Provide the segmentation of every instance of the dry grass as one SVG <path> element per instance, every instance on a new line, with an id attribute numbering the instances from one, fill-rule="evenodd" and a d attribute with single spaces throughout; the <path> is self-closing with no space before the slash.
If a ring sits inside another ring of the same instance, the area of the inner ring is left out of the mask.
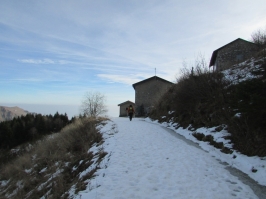
<path id="1" fill-rule="evenodd" d="M 36 143 L 35 144 L 31 151 L 20 156 L 2 166 L 0 173 L 0 198 L 38 198 L 42 197 L 51 198 L 68 198 L 68 192 L 73 185 L 77 191 L 85 189 L 89 179 L 94 176 L 95 171 L 96 171 L 101 160 L 106 154 L 102 149 L 101 149 L 97 155 L 87 151 L 95 144 L 99 145 L 102 141 L 102 135 L 97 131 L 96 126 L 105 120 L 104 118 L 96 119 L 88 118 L 84 118 L 75 121 L 73 124 L 67 126 L 59 133 L 47 137 L 43 140 Z M 80 173 L 86 170 L 92 163 L 94 166 L 89 173 L 81 178 L 79 177 Z"/>

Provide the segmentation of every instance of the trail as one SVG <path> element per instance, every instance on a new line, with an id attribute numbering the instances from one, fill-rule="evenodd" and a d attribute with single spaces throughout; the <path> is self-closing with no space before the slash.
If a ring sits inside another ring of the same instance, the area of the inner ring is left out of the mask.
<path id="1" fill-rule="evenodd" d="M 230 199 L 242 198 L 240 199 L 248 198 L 253 199 L 258 198 L 250 187 L 229 172 L 226 168 L 227 166 L 222 164 L 214 158 L 204 151 L 187 143 L 181 139 L 176 138 L 165 129 L 157 125 L 145 122 L 135 118 L 131 122 L 126 118 L 114 118 L 113 120 L 117 129 L 117 133 L 109 139 L 106 140 L 105 149 L 110 153 L 106 167 L 97 171 L 98 175 L 92 183 L 96 187 L 89 191 L 81 192 L 80 198 L 119 199 L 135 199 L 133 198 L 149 199 L 176 198 L 181 199 L 194 198 L 215 199 L 224 198 Z"/>

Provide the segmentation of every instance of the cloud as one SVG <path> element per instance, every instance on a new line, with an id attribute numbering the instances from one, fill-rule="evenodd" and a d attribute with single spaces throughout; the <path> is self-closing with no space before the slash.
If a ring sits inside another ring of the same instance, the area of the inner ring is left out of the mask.
<path id="1" fill-rule="evenodd" d="M 193 63 L 198 53 L 202 53 L 207 56 L 208 60 L 214 50 L 239 37 L 245 39 L 257 28 L 266 21 L 265 13 L 266 5 L 263 0 L 257 0 L 255 4 L 248 0 L 225 0 L 221 3 L 214 1 L 205 1 L 199 2 L 195 0 L 185 1 L 167 0 L 163 1 L 157 0 L 136 1 L 132 0 L 124 1 L 120 0 L 112 2 L 107 0 L 95 1 L 58 1 L 48 0 L 44 2 L 17 1 L 15 7 L 13 1 L 3 1 L 0 7 L 0 82 L 4 90 L 9 85 L 10 90 L 18 87 L 21 92 L 34 86 L 34 91 L 55 91 L 55 95 L 46 100 L 54 100 L 57 96 L 63 99 L 65 94 L 59 92 L 66 92 L 72 93 L 73 98 L 79 96 L 76 92 L 80 93 L 89 89 L 101 90 L 105 92 L 110 92 L 110 98 L 117 100 L 119 95 L 121 101 L 126 100 L 133 89 L 131 85 L 154 75 L 156 67 L 157 75 L 167 80 L 172 81 L 183 66 L 182 62 Z M 125 99 L 121 97 L 126 93 Z"/>
<path id="2" fill-rule="evenodd" d="M 74 65 L 72 64 L 79 65 L 77 64 L 82 65 L 84 65 L 84 62 L 68 60 L 54 60 L 46 58 L 42 59 L 18 59 L 17 61 L 22 63 L 35 64 L 45 64 L 49 65 L 53 64 L 62 65 L 70 64 Z"/>
<path id="3" fill-rule="evenodd" d="M 125 75 L 121 75 L 105 74 L 98 74 L 97 76 L 101 78 L 106 81 L 108 81 L 108 83 L 119 83 L 124 84 L 131 85 L 137 82 L 141 81 L 146 78 L 147 78 L 147 76 L 141 75 L 140 74 L 136 75 L 129 74 Z"/>
<path id="4" fill-rule="evenodd" d="M 19 59 L 18 61 L 23 63 L 36 64 L 55 64 L 55 61 L 45 58 L 47 59 Z M 64 63 L 62 62 L 57 62 L 60 63 Z"/>
<path id="5" fill-rule="evenodd" d="M 12 81 L 16 81 L 25 82 L 41 82 L 42 80 L 41 79 L 33 78 L 23 78 L 25 79 L 21 78 L 19 79 L 12 79 Z"/>
<path id="6" fill-rule="evenodd" d="M 228 18 L 233 14 L 232 10 L 227 17 L 224 11 L 228 9 L 225 3 L 219 6 L 219 9 L 212 9 L 217 7 L 215 2 L 196 4 L 188 2 L 184 3 L 168 0 L 162 3 L 158 1 L 148 1 L 140 4 L 132 1 L 128 2 L 129 6 L 123 3 L 115 5 L 105 1 L 103 4 L 95 2 L 84 2 L 78 3 L 71 1 L 62 5 L 59 1 L 40 9 L 41 4 L 35 3 L 29 13 L 34 14 L 37 18 L 32 18 L 26 11 L 22 16 L 23 21 L 15 21 L 17 15 L 14 8 L 9 12 L 5 11 L 5 15 L 11 17 L 9 22 L 37 35 L 34 41 L 38 40 L 37 45 L 42 47 L 43 51 L 51 53 L 58 57 L 63 57 L 68 59 L 74 59 L 82 65 L 85 66 L 91 63 L 93 69 L 97 70 L 97 65 L 114 65 L 124 64 L 122 71 L 133 68 L 139 71 L 145 69 L 147 74 L 155 68 L 160 71 L 169 75 L 177 73 L 182 65 L 183 59 L 194 60 L 194 54 L 202 50 L 210 56 L 214 47 L 205 48 L 206 44 L 216 35 L 222 30 L 229 32 L 227 28 L 236 27 L 229 24 L 233 22 L 239 24 L 238 21 L 234 22 L 234 20 L 228 21 Z M 51 60 L 39 59 L 24 59 L 20 61 L 24 63 L 41 64 L 62 64 L 62 62 Z M 86 11 L 88 7 L 92 10 L 90 12 Z M 209 14 L 205 14 L 206 8 L 209 12 Z M 230 38 L 225 41 L 230 43 Z M 108 66 L 103 68 L 108 70 Z M 114 75 L 115 70 L 112 68 Z"/>

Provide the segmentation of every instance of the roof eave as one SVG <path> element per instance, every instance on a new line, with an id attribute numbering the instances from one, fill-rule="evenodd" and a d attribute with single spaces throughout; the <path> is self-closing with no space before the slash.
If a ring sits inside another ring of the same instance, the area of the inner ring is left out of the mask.
<path id="1" fill-rule="evenodd" d="M 120 106 L 127 103 L 136 104 L 133 102 L 128 100 L 124 102 L 123 102 L 117 105 Z"/>
<path id="2" fill-rule="evenodd" d="M 157 78 L 163 81 L 168 83 L 173 84 L 173 83 L 164 79 L 157 76 L 152 76 L 154 77 L 151 77 L 147 79 L 143 80 L 132 85 L 135 90 L 135 86 L 137 85 L 145 82 L 154 79 L 152 78 Z"/>

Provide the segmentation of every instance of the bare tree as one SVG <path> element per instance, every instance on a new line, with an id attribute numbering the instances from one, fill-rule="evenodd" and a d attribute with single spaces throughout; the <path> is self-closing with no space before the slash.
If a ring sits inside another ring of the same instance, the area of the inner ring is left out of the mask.
<path id="1" fill-rule="evenodd" d="M 97 117 L 107 112 L 106 103 L 106 96 L 98 92 L 87 92 L 84 96 L 81 107 L 81 113 L 86 116 L 89 117 Z"/>
<path id="2" fill-rule="evenodd" d="M 252 42 L 253 42 L 260 45 L 266 45 L 266 27 L 264 30 L 260 29 L 256 31 L 251 34 L 251 38 Z"/>
<path id="3" fill-rule="evenodd" d="M 185 61 L 183 61 L 182 66 L 183 64 L 183 68 L 180 69 L 180 76 L 178 77 L 176 77 L 176 82 L 182 81 L 183 79 L 187 79 L 191 76 L 198 76 L 200 75 L 209 73 L 208 65 L 206 60 L 203 54 L 199 53 L 195 59 L 194 63 L 188 63 Z M 188 68 L 191 67 L 191 70 Z"/>

